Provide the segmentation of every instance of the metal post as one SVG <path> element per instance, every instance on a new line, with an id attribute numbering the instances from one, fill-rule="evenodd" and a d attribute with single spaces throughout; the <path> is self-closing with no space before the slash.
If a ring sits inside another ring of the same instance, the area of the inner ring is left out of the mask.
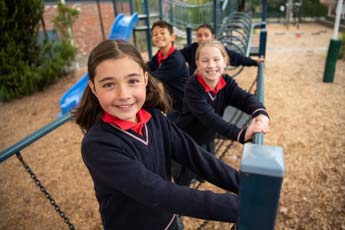
<path id="1" fill-rule="evenodd" d="M 150 22 L 150 15 L 148 3 L 148 0 L 144 0 L 144 11 L 146 15 L 146 23 L 147 27 L 146 32 L 147 44 L 148 58 L 151 59 L 152 57 L 152 48 L 151 39 Z"/>
<path id="2" fill-rule="evenodd" d="M 257 80 L 257 84 L 256 95 L 259 101 L 263 104 L 264 104 L 264 63 L 260 63 L 258 67 Z M 253 138 L 253 143 L 258 144 L 263 144 L 263 141 L 264 137 L 263 133 L 256 133 Z"/>
<path id="3" fill-rule="evenodd" d="M 117 5 L 116 0 L 112 0 L 114 13 L 114 17 L 115 19 L 118 13 L 117 10 Z"/>
<path id="4" fill-rule="evenodd" d="M 267 0 L 262 0 L 262 12 L 261 16 L 262 22 L 266 22 L 267 16 Z M 266 23 L 262 23 L 261 28 L 266 28 Z"/>
<path id="5" fill-rule="evenodd" d="M 260 32 L 260 36 L 259 49 L 259 57 L 265 57 L 266 49 L 267 36 L 267 32 L 266 28 L 262 28 Z"/>
<path id="6" fill-rule="evenodd" d="M 134 11 L 133 4 L 133 0 L 131 0 L 129 1 L 130 7 L 130 14 L 133 15 Z M 136 46 L 137 42 L 136 44 L 136 31 L 137 30 L 133 29 L 133 34 L 132 34 L 134 46 Z"/>
<path id="7" fill-rule="evenodd" d="M 220 19 L 223 19 L 223 0 L 220 0 L 219 8 L 220 12 Z"/>
<path id="8" fill-rule="evenodd" d="M 134 11 L 133 6 L 133 0 L 131 0 L 129 1 L 130 7 L 130 14 L 132 15 Z"/>
<path id="9" fill-rule="evenodd" d="M 162 0 L 159 0 L 159 19 L 162 20 L 163 20 L 163 9 Z"/>
<path id="10" fill-rule="evenodd" d="M 292 14 L 293 2 L 293 0 L 288 0 L 288 2 L 286 4 L 286 20 L 287 30 L 289 27 L 289 25 Z"/>
<path id="11" fill-rule="evenodd" d="M 213 15 L 214 27 L 213 25 L 214 29 L 216 35 L 217 33 L 217 0 L 214 0 L 213 3 Z"/>
<path id="12" fill-rule="evenodd" d="M 341 12 L 342 10 L 343 0 L 338 0 L 338 2 L 336 10 L 336 16 L 333 32 L 333 38 L 334 40 L 338 39 L 338 34 L 340 22 Z"/>
<path id="13" fill-rule="evenodd" d="M 336 64 L 338 57 L 341 45 L 341 41 L 338 38 L 338 34 L 340 21 L 341 9 L 343 4 L 343 0 L 338 0 L 338 2 L 336 12 L 336 17 L 334 26 L 333 37 L 330 42 L 326 61 L 324 74 L 323 78 L 323 82 L 331 83 L 334 79 L 335 70 L 336 68 Z"/>
<path id="14" fill-rule="evenodd" d="M 246 143 L 244 146 L 240 169 L 240 205 L 241 203 L 240 214 L 237 228 L 240 230 L 250 230 L 257 229 L 274 230 L 274 226 L 278 207 L 281 188 L 285 171 L 284 166 L 283 149 L 280 147 Z"/>
<path id="15" fill-rule="evenodd" d="M 173 23 L 173 16 L 174 12 L 173 8 L 173 4 L 170 4 L 169 7 L 169 21 L 172 25 Z"/>
<path id="16" fill-rule="evenodd" d="M 100 23 L 102 35 L 103 40 L 105 40 L 105 35 L 103 23 L 101 10 L 100 5 L 100 4 L 99 0 L 97 0 L 97 4 L 98 12 Z"/>
<path id="17" fill-rule="evenodd" d="M 187 46 L 191 45 L 192 43 L 192 29 L 190 25 L 189 24 L 186 28 L 186 32 L 187 42 Z"/>

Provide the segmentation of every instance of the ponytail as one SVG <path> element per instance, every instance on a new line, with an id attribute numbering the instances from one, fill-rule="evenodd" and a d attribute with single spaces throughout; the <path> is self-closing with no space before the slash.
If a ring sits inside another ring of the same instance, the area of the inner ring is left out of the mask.
<path id="1" fill-rule="evenodd" d="M 92 92 L 89 86 L 87 86 L 83 94 L 80 104 L 76 110 L 72 111 L 72 114 L 75 118 L 76 122 L 80 127 L 85 134 L 91 127 L 94 123 L 102 118 L 104 113 L 96 97 Z"/>
<path id="2" fill-rule="evenodd" d="M 170 97 L 164 88 L 163 84 L 157 82 L 159 81 L 157 80 L 149 74 L 148 79 L 148 83 L 146 89 L 146 100 L 144 106 L 145 107 L 155 107 L 159 109 L 163 112 L 167 114 L 167 113 L 171 112 L 172 108 L 171 106 L 172 102 Z"/>

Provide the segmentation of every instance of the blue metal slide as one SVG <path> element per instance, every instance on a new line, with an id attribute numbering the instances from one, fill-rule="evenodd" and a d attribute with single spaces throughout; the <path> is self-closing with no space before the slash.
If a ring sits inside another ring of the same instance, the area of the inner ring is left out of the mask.
<path id="1" fill-rule="evenodd" d="M 66 91 L 60 99 L 59 103 L 60 105 L 61 111 L 58 116 L 62 116 L 67 113 L 78 105 L 80 101 L 84 91 L 88 83 L 88 73 L 86 72 L 80 80 L 74 84 L 71 88 Z M 108 37 L 110 39 L 121 39 L 127 41 L 129 41 L 133 30 L 137 23 L 139 19 L 138 13 L 135 13 L 130 16 L 126 16 L 120 12 L 115 19 L 109 34 Z"/>

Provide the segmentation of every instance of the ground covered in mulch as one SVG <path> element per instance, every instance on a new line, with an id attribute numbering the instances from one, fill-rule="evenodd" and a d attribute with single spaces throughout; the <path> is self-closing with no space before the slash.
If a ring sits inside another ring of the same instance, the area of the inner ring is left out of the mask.
<path id="1" fill-rule="evenodd" d="M 264 144 L 284 147 L 285 171 L 275 229 L 281 230 L 328 229 L 345 229 L 345 103 L 345 61 L 338 61 L 333 84 L 322 82 L 327 49 L 333 30 L 316 24 L 301 24 L 299 30 L 294 27 L 287 28 L 282 25 L 268 25 L 268 39 L 265 69 L 265 103 L 271 118 L 270 132 L 264 136 Z M 91 179 L 81 159 L 80 151 L 81 131 L 73 122 L 68 122 L 22 151 L 22 155 L 54 199 L 77 229 L 102 229 L 97 202 L 95 198 Z M 13 156 L 0 164 L 0 229 L 12 230 L 27 229 L 69 229 L 37 187 L 15 156 Z M 41 92 L 9 103 L 0 103 L 0 149 L 2 150 L 52 121 L 60 111 L 58 105 L 61 95 L 85 73 L 85 68 L 68 76 Z M 239 169 L 243 145 L 235 144 L 227 153 L 223 160 Z M 256 69 L 251 67 L 244 70 L 236 79 L 243 88 L 248 89 L 255 77 Z M 203 221 L 184 217 L 185 229 L 196 230 Z M 232 225 L 211 221 L 202 229 L 228 229 Z M 224 192 L 209 184 L 203 184 L 200 189 L 207 189 L 219 192 Z"/>

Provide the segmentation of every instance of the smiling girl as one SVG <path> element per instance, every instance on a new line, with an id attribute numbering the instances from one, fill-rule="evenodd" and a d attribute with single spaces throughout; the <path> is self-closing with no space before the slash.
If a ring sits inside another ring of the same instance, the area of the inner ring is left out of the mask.
<path id="1" fill-rule="evenodd" d="M 226 138 L 243 143 L 251 139 L 255 133 L 261 132 L 266 133 L 269 128 L 269 119 L 265 108 L 254 95 L 248 93 L 239 87 L 235 81 L 228 75 L 223 72 L 228 62 L 228 56 L 224 47 L 218 40 L 208 40 L 201 43 L 196 52 L 196 65 L 197 67 L 196 74 L 190 77 L 185 86 L 184 99 L 183 98 L 184 105 L 182 114 L 177 119 L 175 124 L 191 136 L 197 143 L 210 152 L 214 152 L 214 142 L 217 132 Z M 227 106 L 232 106 L 250 115 L 252 120 L 248 127 L 242 129 L 233 124 L 229 123 L 223 119 L 223 115 L 224 111 Z M 182 175 L 180 179 L 182 185 L 189 184 L 191 178 L 187 179 Z"/>
<path id="2" fill-rule="evenodd" d="M 212 154 L 205 151 L 163 115 L 169 107 L 165 96 L 149 73 L 140 53 L 130 44 L 119 40 L 105 40 L 95 47 L 91 53 L 88 62 L 89 84 L 84 93 L 81 103 L 75 112 L 76 122 L 86 133 L 83 139 L 81 148 L 83 160 L 94 182 L 94 187 L 104 228 L 108 230 L 116 229 L 127 230 L 137 229 L 168 230 L 178 229 L 178 218 L 176 214 L 211 220 L 237 222 L 239 203 L 237 194 L 239 187 L 239 176 L 236 170 L 219 160 Z M 191 169 L 204 179 L 232 193 L 219 194 L 208 191 L 200 191 L 172 183 L 171 159 Z"/>

